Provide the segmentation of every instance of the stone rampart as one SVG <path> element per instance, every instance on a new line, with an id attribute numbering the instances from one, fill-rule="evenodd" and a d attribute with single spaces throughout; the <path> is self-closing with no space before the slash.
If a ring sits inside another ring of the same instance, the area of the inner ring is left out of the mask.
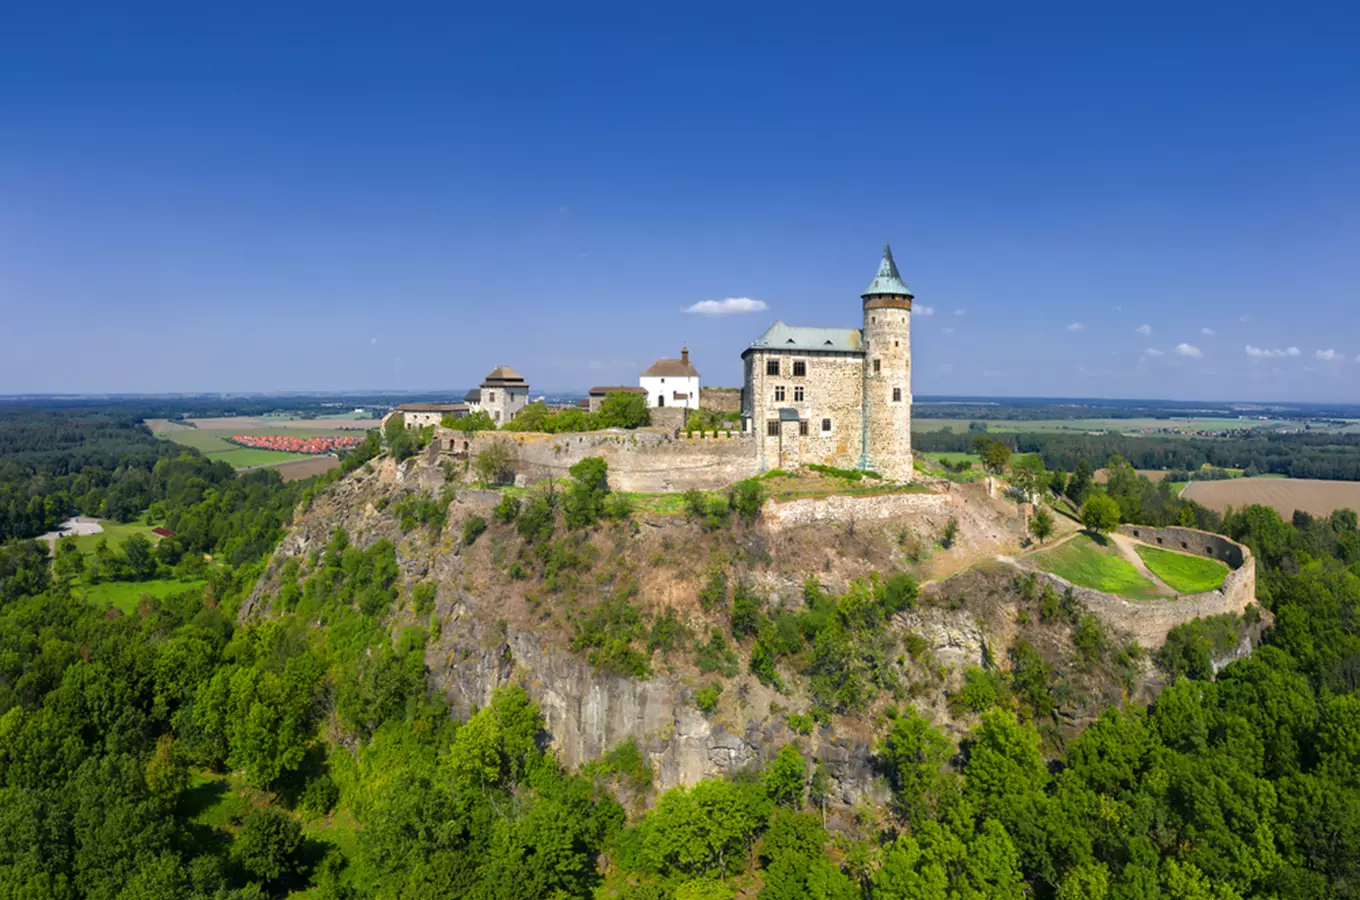
<path id="1" fill-rule="evenodd" d="M 944 514 L 950 509 L 950 497 L 943 493 L 904 492 L 865 496 L 834 495 L 822 498 L 785 501 L 767 500 L 762 511 L 763 519 L 769 528 L 789 527 L 827 521 L 865 521 L 917 514 Z"/>
<path id="2" fill-rule="evenodd" d="M 733 388 L 716 388 L 700 387 L 700 409 L 717 412 L 730 413 L 741 412 L 741 393 L 739 389 Z"/>
<path id="3" fill-rule="evenodd" d="M 684 491 L 693 488 L 710 490 L 721 488 L 758 473 L 752 435 L 739 433 L 687 437 L 657 430 L 614 430 L 559 435 L 521 432 L 487 431 L 468 436 L 443 428 L 436 434 L 440 452 L 471 458 L 494 442 L 509 446 L 516 482 L 529 485 L 551 478 L 565 477 L 572 465 L 588 457 L 602 457 L 608 466 L 609 485 L 616 490 L 644 492 Z"/>
<path id="4" fill-rule="evenodd" d="M 1160 537 L 1162 545 L 1175 550 L 1193 551 L 1220 559 L 1234 567 L 1218 590 L 1166 598 L 1133 600 L 1077 586 L 1054 574 L 1032 569 L 1041 581 L 1048 581 L 1061 593 L 1071 586 L 1077 599 L 1107 624 L 1127 633 L 1145 648 L 1155 650 L 1163 645 L 1170 628 L 1193 619 L 1229 613 L 1240 614 L 1256 600 L 1256 572 L 1254 558 L 1248 548 L 1222 536 L 1187 528 L 1158 528 L 1124 525 L 1118 532 L 1156 546 Z"/>
<path id="5" fill-rule="evenodd" d="M 1234 569 L 1240 568 L 1251 554 L 1247 548 L 1223 536 L 1195 529 L 1179 527 L 1165 527 L 1161 528 L 1139 525 L 1120 525 L 1117 532 L 1150 545 L 1211 557 L 1222 561 Z"/>

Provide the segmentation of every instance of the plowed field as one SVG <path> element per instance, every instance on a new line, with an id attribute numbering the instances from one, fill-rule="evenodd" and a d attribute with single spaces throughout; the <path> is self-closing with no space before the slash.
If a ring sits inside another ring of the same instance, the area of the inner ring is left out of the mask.
<path id="1" fill-rule="evenodd" d="M 1258 504 L 1272 507 L 1288 520 L 1297 508 L 1316 515 L 1329 515 L 1334 509 L 1345 508 L 1360 510 L 1360 482 L 1267 478 L 1241 478 L 1232 480 L 1191 482 L 1181 496 L 1221 512 L 1229 506 L 1239 509 L 1248 505 Z"/>

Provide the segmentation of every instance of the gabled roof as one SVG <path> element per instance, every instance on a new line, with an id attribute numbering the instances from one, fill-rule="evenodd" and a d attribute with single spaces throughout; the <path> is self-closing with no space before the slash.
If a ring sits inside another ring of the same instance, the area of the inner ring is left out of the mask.
<path id="1" fill-rule="evenodd" d="M 398 405 L 398 411 L 405 412 L 455 412 L 464 411 L 468 408 L 463 404 L 437 403 L 407 403 Z"/>
<path id="2" fill-rule="evenodd" d="M 865 297 L 873 295 L 898 295 L 912 297 L 911 291 L 905 284 L 898 271 L 889 245 L 885 244 L 882 258 L 876 276 L 861 296 Z"/>
<path id="3" fill-rule="evenodd" d="M 650 367 L 642 373 L 642 377 L 700 377 L 699 373 L 687 359 L 659 359 Z"/>
<path id="4" fill-rule="evenodd" d="M 501 365 L 494 368 L 483 381 L 482 387 L 506 387 L 527 386 L 525 379 L 511 367 Z"/>
<path id="5" fill-rule="evenodd" d="M 589 388 L 588 394 L 592 396 L 606 396 L 611 393 L 645 394 L 648 390 L 639 386 L 597 386 Z"/>
<path id="6" fill-rule="evenodd" d="M 481 394 L 480 388 L 469 390 L 465 395 L 464 402 L 470 404 L 480 404 Z"/>
<path id="7" fill-rule="evenodd" d="M 748 350 L 820 351 L 850 353 L 862 353 L 861 332 L 856 329 L 791 326 L 777 319 L 763 335 L 751 343 Z"/>

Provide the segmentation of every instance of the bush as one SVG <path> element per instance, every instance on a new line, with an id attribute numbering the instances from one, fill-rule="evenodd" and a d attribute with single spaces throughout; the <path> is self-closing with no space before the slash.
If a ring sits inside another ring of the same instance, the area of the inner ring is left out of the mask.
<path id="1" fill-rule="evenodd" d="M 323 772 L 306 783 L 298 800 L 298 809 L 309 816 L 318 817 L 329 814 L 339 800 L 339 790 L 329 774 Z"/>
<path id="2" fill-rule="evenodd" d="M 701 607 L 705 612 L 710 612 L 727 606 L 727 579 L 724 571 L 718 564 L 710 567 L 707 583 L 700 589 L 698 596 Z"/>
<path id="3" fill-rule="evenodd" d="M 754 636 L 760 629 L 765 619 L 759 598 L 743 584 L 738 586 L 734 592 L 730 622 L 733 634 L 739 638 Z"/>
<path id="4" fill-rule="evenodd" d="M 736 676 L 738 661 L 736 655 L 728 647 L 722 632 L 716 628 L 711 631 L 710 642 L 696 646 L 695 663 L 701 674 L 718 674 L 728 677 Z"/>
<path id="5" fill-rule="evenodd" d="M 463 542 L 465 546 L 471 546 L 482 533 L 486 530 L 487 524 L 486 520 L 479 516 L 472 516 L 463 522 Z"/>
<path id="6" fill-rule="evenodd" d="M 788 714 L 785 718 L 785 722 L 788 727 L 795 732 L 802 735 L 811 735 L 816 722 L 811 716 L 804 714 Z"/>
<path id="7" fill-rule="evenodd" d="M 942 531 L 940 541 L 941 545 L 946 549 L 951 549 L 957 538 L 959 527 L 958 520 L 952 516 L 947 522 Z"/>
<path id="8" fill-rule="evenodd" d="M 722 691 L 722 685 L 715 683 L 699 689 L 696 693 L 696 706 L 706 714 L 711 714 L 716 710 Z"/>
<path id="9" fill-rule="evenodd" d="M 493 517 L 496 521 L 506 524 L 513 523 L 518 517 L 520 510 L 520 502 L 517 497 L 508 494 L 503 496 L 493 511 Z"/>
<path id="10" fill-rule="evenodd" d="M 414 612 L 419 616 L 426 616 L 434 610 L 436 597 L 436 584 L 429 582 L 421 582 L 414 587 L 412 593 L 412 604 Z"/>
<path id="11" fill-rule="evenodd" d="M 1008 693 L 1004 678 L 1000 673 L 994 670 L 986 670 L 976 667 L 970 667 L 965 673 L 965 683 L 956 699 L 965 708 L 978 714 L 998 704 Z"/>
<path id="12" fill-rule="evenodd" d="M 757 479 L 752 478 L 743 480 L 734 485 L 730 491 L 728 499 L 730 507 L 744 522 L 752 523 L 759 517 L 765 497 L 763 484 Z"/>

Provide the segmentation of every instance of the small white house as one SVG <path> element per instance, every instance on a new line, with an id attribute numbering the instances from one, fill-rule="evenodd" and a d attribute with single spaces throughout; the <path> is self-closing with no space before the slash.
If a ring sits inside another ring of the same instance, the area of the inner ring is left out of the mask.
<path id="1" fill-rule="evenodd" d="M 689 361 L 688 350 L 685 346 L 679 359 L 659 359 L 641 375 L 639 385 L 646 390 L 650 407 L 676 407 L 698 409 L 700 398 L 700 374 Z"/>

